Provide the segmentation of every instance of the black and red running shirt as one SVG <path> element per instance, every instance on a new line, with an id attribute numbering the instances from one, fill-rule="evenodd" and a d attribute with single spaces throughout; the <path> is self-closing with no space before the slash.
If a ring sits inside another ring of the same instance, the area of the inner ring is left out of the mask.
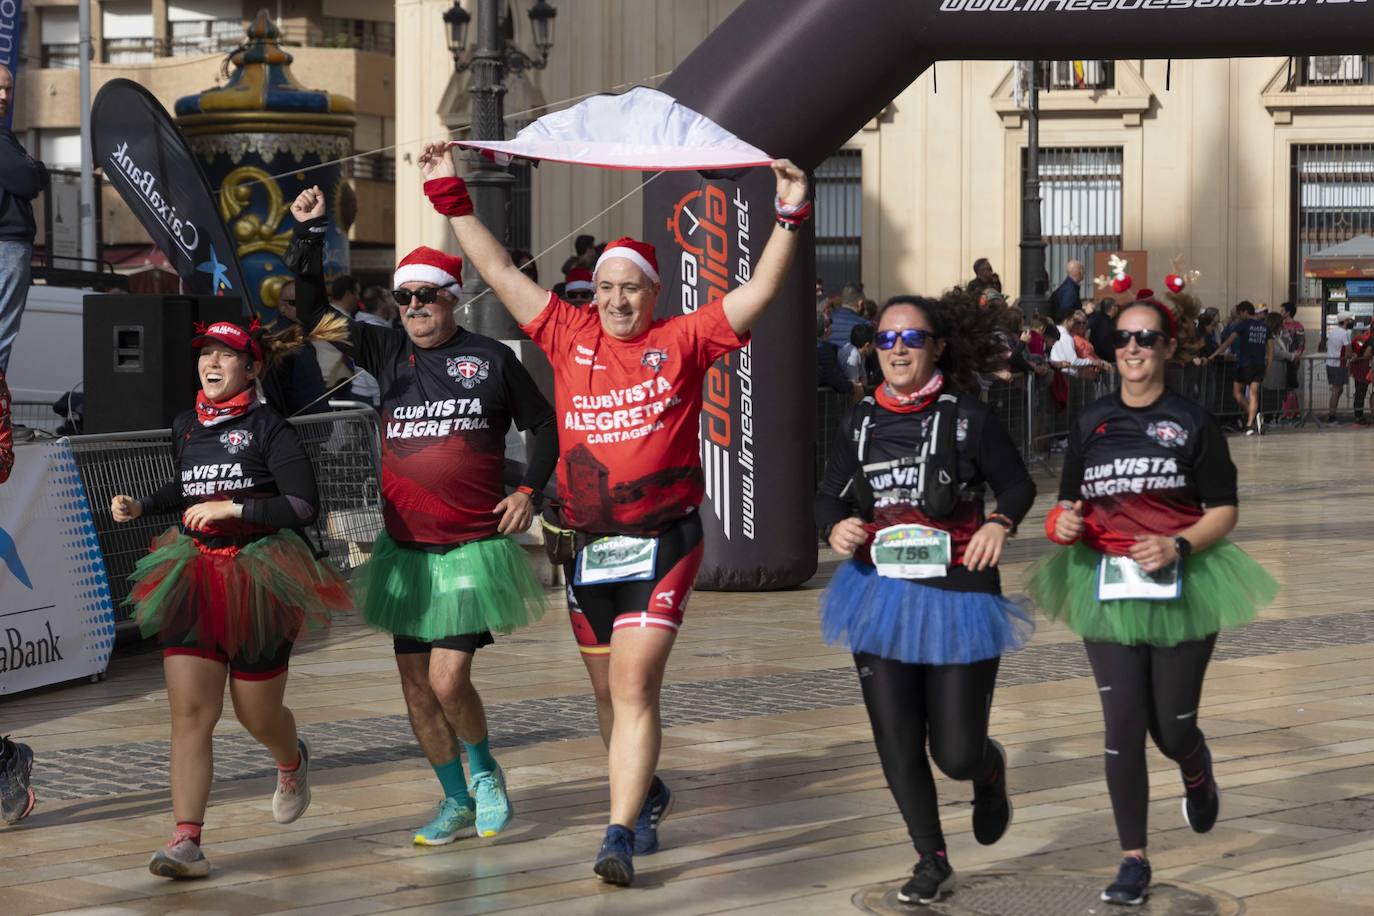
<path id="1" fill-rule="evenodd" d="M 863 474 L 874 497 L 870 518 L 855 496 L 852 480 L 860 468 L 857 445 L 851 434 L 835 438 L 815 504 L 817 525 L 825 535 L 838 521 L 855 516 L 863 518 L 870 542 L 855 553 L 858 562 L 871 563 L 869 552 L 872 536 L 881 529 L 897 524 L 915 524 L 949 531 L 954 563 L 945 577 L 920 580 L 920 584 L 957 591 L 1000 592 L 1000 577 L 996 567 L 974 572 L 961 564 L 971 536 L 985 523 L 985 495 L 990 486 L 996 498 L 996 511 L 1019 524 L 1034 503 L 1035 485 L 1002 422 L 977 398 L 964 394 L 959 397 L 956 416 L 956 443 L 960 500 L 950 517 L 933 519 L 922 512 L 922 496 L 916 488 L 916 467 L 891 467 L 892 463 L 919 454 L 925 443 L 936 411 L 934 405 L 917 412 L 896 412 L 874 405 Z M 858 426 L 852 409 L 840 428 L 849 432 Z"/>
<path id="2" fill-rule="evenodd" d="M 552 410 L 512 350 L 496 340 L 461 329 L 445 344 L 432 348 L 417 347 L 404 331 L 351 322 L 356 364 L 376 376 L 381 390 L 381 415 L 383 515 L 387 531 L 397 542 L 437 547 L 451 546 L 495 535 L 500 519 L 492 510 L 506 495 L 503 477 L 506 436 L 513 421 L 520 430 L 533 430 L 537 437 L 525 483 L 533 489 L 542 489 L 556 462 L 556 438 Z"/>
<path id="3" fill-rule="evenodd" d="M 460 328 L 448 342 L 428 349 L 414 345 L 405 331 L 348 319 L 351 343 L 348 352 L 357 365 L 377 378 L 381 393 L 383 519 L 389 536 L 403 545 L 436 551 L 495 535 L 501 518 L 492 511 L 505 496 L 504 475 L 506 437 L 511 425 L 534 432 L 535 439 L 521 485 L 540 492 L 557 464 L 557 434 L 550 406 L 512 350 L 496 340 Z M 300 225 L 284 260 L 296 275 L 298 312 L 303 326 L 310 330 L 329 309 L 321 273 L 323 239 L 322 218 Z"/>
<path id="4" fill-rule="evenodd" d="M 1154 404 L 1139 408 L 1127 407 L 1115 392 L 1090 403 L 1082 410 L 1070 435 L 1060 482 L 1059 500 L 1083 500 L 1084 543 L 1110 555 L 1126 555 L 1138 535 L 1173 536 L 1193 525 L 1208 507 L 1238 504 L 1236 471 L 1223 433 L 1209 412 L 1168 389 Z"/>
<path id="5" fill-rule="evenodd" d="M 214 546 L 221 539 L 241 540 L 311 523 L 318 509 L 318 493 L 312 466 L 294 428 L 270 406 L 257 405 L 243 415 L 204 427 L 191 409 L 174 418 L 172 448 L 178 476 L 141 502 L 145 513 L 173 512 L 206 501 L 229 500 L 243 504 L 242 518 L 218 520 L 210 532 L 183 530 L 189 535 Z"/>
<path id="6" fill-rule="evenodd" d="M 596 307 L 579 309 L 551 293 L 545 310 L 522 328 L 548 356 L 555 372 L 555 396 L 561 457 L 558 482 L 567 525 L 588 533 L 654 535 L 695 509 L 705 496 L 698 437 L 703 381 L 714 360 L 748 343 L 748 335 L 738 335 L 728 323 L 720 298 L 690 314 L 654 321 L 645 333 L 624 342 L 604 332 Z"/>

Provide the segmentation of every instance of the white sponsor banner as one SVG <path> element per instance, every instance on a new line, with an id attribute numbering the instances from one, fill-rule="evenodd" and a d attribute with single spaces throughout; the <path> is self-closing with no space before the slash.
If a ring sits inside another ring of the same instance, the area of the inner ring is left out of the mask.
<path id="1" fill-rule="evenodd" d="M 13 474 L 0 489 L 0 696 L 105 672 L 114 642 L 114 611 L 107 577 L 88 500 L 67 439 L 51 443 L 17 448 Z"/>

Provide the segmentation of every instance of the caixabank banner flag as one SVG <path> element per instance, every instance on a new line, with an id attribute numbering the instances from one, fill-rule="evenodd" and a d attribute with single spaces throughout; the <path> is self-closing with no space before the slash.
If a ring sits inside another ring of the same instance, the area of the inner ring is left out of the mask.
<path id="1" fill-rule="evenodd" d="M 22 0 L 0 0 L 0 66 L 7 67 L 17 84 L 20 56 L 22 46 Z M 4 116 L 0 118 L 0 126 L 9 128 L 12 122 L 14 107 L 12 101 Z"/>
<path id="2" fill-rule="evenodd" d="M 19 447 L 11 479 L 0 488 L 0 696 L 104 672 L 110 659 L 115 633 L 114 607 L 89 503 L 69 443 L 64 439 L 54 443 Z"/>
<path id="3" fill-rule="evenodd" d="M 115 188 L 188 287 L 187 292 L 203 295 L 232 296 L 248 302 L 247 288 L 234 246 L 216 206 L 210 187 L 179 129 L 165 109 L 145 88 L 127 79 L 113 79 L 102 87 L 91 109 L 93 161 L 103 169 L 108 183 Z"/>

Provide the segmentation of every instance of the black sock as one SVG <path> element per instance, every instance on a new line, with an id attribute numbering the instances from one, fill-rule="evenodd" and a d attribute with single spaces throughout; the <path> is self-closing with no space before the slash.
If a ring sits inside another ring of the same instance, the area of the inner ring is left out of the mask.
<path id="1" fill-rule="evenodd" d="M 1002 755 L 997 752 L 991 741 L 986 741 L 983 759 L 979 769 L 974 775 L 972 780 L 975 786 L 990 786 L 994 785 L 1005 776 Z"/>
<path id="2" fill-rule="evenodd" d="M 1200 785 L 1207 775 L 1206 745 L 1205 737 L 1200 736 L 1194 750 L 1177 761 L 1186 787 L 1194 788 Z"/>

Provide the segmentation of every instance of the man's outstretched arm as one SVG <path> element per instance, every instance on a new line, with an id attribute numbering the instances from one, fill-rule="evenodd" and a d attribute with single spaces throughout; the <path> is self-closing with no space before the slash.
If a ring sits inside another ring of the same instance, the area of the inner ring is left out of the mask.
<path id="1" fill-rule="evenodd" d="M 791 229 L 776 224 L 749 281 L 726 294 L 722 301 L 726 319 L 736 334 L 742 335 L 750 331 L 779 292 L 799 245 L 800 223 L 809 213 L 807 198 L 808 184 L 805 174 L 789 160 L 776 160 L 770 165 L 777 179 L 777 195 L 782 205 L 779 209 L 780 222 L 786 219 L 791 225 Z"/>
<path id="2" fill-rule="evenodd" d="M 495 295 L 519 324 L 524 325 L 534 320 L 545 308 L 549 300 L 549 292 L 520 271 L 505 248 L 475 216 L 466 189 L 457 173 L 451 152 L 444 143 L 428 144 L 418 160 L 425 182 L 425 192 L 440 213 L 449 217 L 449 222 L 463 254 L 491 288 Z"/>

